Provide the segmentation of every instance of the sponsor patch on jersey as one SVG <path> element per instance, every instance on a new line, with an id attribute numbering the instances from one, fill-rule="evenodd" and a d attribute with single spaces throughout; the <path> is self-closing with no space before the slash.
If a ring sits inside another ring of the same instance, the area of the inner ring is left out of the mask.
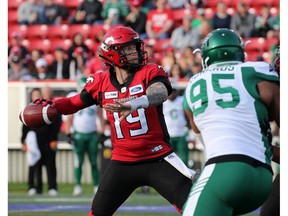
<path id="1" fill-rule="evenodd" d="M 162 149 L 163 149 L 163 146 L 161 145 L 159 145 L 151 149 L 152 154 L 153 153 L 157 152 Z"/>
<path id="2" fill-rule="evenodd" d="M 129 88 L 129 92 L 131 96 L 132 95 L 143 92 L 143 88 L 141 84 L 134 86 Z"/>
<path id="3" fill-rule="evenodd" d="M 118 92 L 116 91 L 112 91 L 114 92 L 105 92 L 104 97 L 106 98 L 104 99 L 118 98 Z"/>

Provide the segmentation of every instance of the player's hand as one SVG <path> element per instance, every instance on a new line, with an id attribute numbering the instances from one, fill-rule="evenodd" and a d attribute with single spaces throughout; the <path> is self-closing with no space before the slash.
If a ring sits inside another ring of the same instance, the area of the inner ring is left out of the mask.
<path id="1" fill-rule="evenodd" d="M 130 113 L 131 115 L 131 105 L 128 103 L 122 103 L 116 102 L 116 104 L 106 104 L 102 107 L 108 112 L 112 112 L 110 113 L 116 112 L 121 114 L 122 115 L 119 120 L 119 122 L 120 122 L 126 118 Z"/>
<path id="2" fill-rule="evenodd" d="M 40 105 L 40 103 L 43 107 L 49 104 L 51 107 L 51 108 L 55 108 L 55 104 L 53 100 L 49 99 L 45 99 L 41 98 L 35 100 L 32 102 L 38 105 Z"/>
<path id="3" fill-rule="evenodd" d="M 57 146 L 57 142 L 55 141 L 51 141 L 50 143 L 50 147 L 52 150 L 56 150 Z"/>
<path id="4" fill-rule="evenodd" d="M 23 144 L 22 146 L 22 150 L 23 152 L 27 152 L 28 148 L 26 144 Z"/>
<path id="5" fill-rule="evenodd" d="M 110 137 L 111 136 L 107 136 L 103 134 L 102 133 L 99 140 L 99 144 L 100 143 L 104 146 L 108 148 L 112 148 L 112 143 Z"/>
<path id="6" fill-rule="evenodd" d="M 66 134 L 67 140 L 67 141 L 69 144 L 74 145 L 74 139 L 72 134 Z"/>

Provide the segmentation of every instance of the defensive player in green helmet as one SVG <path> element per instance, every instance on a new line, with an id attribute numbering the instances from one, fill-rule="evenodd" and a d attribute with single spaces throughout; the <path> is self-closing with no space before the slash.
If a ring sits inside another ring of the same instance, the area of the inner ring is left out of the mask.
<path id="1" fill-rule="evenodd" d="M 278 75 L 272 66 L 265 62 L 245 62 L 245 47 L 243 41 L 232 29 L 218 29 L 213 31 L 204 39 L 201 51 L 203 62 L 203 71 L 192 77 L 185 91 L 183 105 L 195 135 L 202 140 L 206 148 L 206 161 L 204 169 L 199 178 L 192 188 L 184 206 L 184 216 L 228 216 L 245 214 L 257 209 L 267 199 L 272 185 L 271 153 L 271 141 L 270 122 L 275 120 L 280 127 L 279 112 L 279 79 Z"/>
<path id="2" fill-rule="evenodd" d="M 73 195 L 76 196 L 80 195 L 82 192 L 82 186 L 81 182 L 82 172 L 82 166 L 84 161 L 84 157 L 86 153 L 90 162 L 91 168 L 91 173 L 93 185 L 93 190 L 95 194 L 97 190 L 99 182 L 100 174 L 97 164 L 98 145 L 100 136 L 99 131 L 97 128 L 97 117 L 101 125 L 103 118 L 101 110 L 95 105 L 81 110 L 76 113 L 72 115 L 68 115 L 66 121 L 66 126 L 65 131 L 70 139 L 71 144 L 73 144 L 74 158 L 74 178 L 75 186 L 73 191 Z M 78 78 L 77 83 L 77 92 L 70 92 L 66 97 L 71 97 L 81 91 L 85 85 L 87 77 L 83 76 Z"/>

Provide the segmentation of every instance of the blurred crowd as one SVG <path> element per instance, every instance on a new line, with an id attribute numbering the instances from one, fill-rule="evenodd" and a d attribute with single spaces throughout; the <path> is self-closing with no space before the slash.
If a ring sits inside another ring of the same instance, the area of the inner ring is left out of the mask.
<path id="1" fill-rule="evenodd" d="M 246 43 L 247 60 L 262 60 L 272 63 L 279 43 L 280 29 L 279 1 L 263 1 L 259 0 L 251 1 L 247 0 L 243 1 L 185 0 L 178 1 L 168 0 L 86 0 L 78 1 L 56 0 L 21 0 L 17 7 L 12 5 L 12 0 L 8 0 L 9 10 L 17 13 L 8 13 L 8 45 L 8 81 L 18 80 L 22 81 L 56 79 L 76 80 L 83 75 L 87 76 L 97 71 L 107 69 L 101 59 L 97 57 L 97 50 L 100 43 L 107 30 L 119 25 L 129 26 L 135 30 L 145 42 L 145 48 L 148 53 L 150 62 L 154 62 L 163 66 L 170 76 L 176 79 L 188 79 L 202 69 L 201 58 L 200 54 L 196 52 L 206 35 L 214 29 L 221 28 L 231 28 L 238 32 Z M 74 26 L 80 27 L 72 32 Z M 66 26 L 66 35 L 63 31 Z"/>

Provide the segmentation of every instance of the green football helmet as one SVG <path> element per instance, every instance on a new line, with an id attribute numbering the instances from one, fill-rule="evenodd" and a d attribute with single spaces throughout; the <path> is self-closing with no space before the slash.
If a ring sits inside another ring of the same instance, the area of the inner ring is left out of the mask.
<path id="1" fill-rule="evenodd" d="M 239 35 L 234 31 L 230 29 L 224 28 L 220 28 L 213 31 L 207 35 L 203 42 L 201 49 L 202 63 L 204 68 L 205 68 L 212 64 L 221 62 L 232 61 L 239 61 L 244 62 L 245 58 L 245 52 L 244 47 L 245 47 L 244 43 Z"/>

